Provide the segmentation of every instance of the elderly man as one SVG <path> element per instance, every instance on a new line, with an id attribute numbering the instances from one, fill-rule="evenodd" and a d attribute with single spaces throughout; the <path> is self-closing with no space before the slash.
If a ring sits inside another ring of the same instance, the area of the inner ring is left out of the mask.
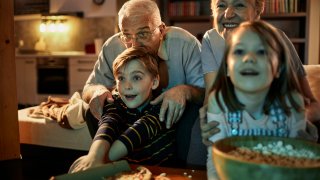
<path id="1" fill-rule="evenodd" d="M 138 47 L 143 47 L 148 51 L 156 54 L 166 62 L 166 70 L 168 73 L 168 77 L 159 77 L 168 79 L 168 83 L 167 87 L 163 93 L 152 101 L 151 104 L 155 104 L 162 103 L 160 113 L 160 120 L 165 121 L 168 128 L 179 121 L 177 131 L 178 154 L 180 159 L 185 161 L 189 144 L 192 125 L 197 118 L 198 109 L 202 105 L 204 97 L 204 83 L 200 58 L 200 42 L 192 35 L 183 29 L 175 27 L 166 27 L 161 20 L 159 9 L 156 3 L 150 0 L 130 0 L 123 5 L 118 14 L 120 32 L 109 38 L 103 45 L 102 50 L 91 74 L 88 79 L 84 88 L 82 97 L 89 105 L 91 113 L 98 119 L 101 117 L 103 104 L 105 100 L 111 103 L 113 101 L 111 92 L 115 83 L 112 71 L 112 63 L 117 56 L 127 48 L 135 46 Z"/>

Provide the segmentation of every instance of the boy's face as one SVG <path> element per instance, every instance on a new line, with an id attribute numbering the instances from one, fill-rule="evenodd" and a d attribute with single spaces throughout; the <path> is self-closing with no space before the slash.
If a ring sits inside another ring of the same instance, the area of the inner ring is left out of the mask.
<path id="1" fill-rule="evenodd" d="M 230 50 L 228 54 L 227 61 L 228 76 L 229 76 L 236 90 L 246 92 L 251 92 L 268 91 L 269 88 L 274 78 L 278 76 L 278 69 L 279 63 L 277 55 L 271 48 L 265 47 L 263 43 L 257 34 L 247 29 L 241 28 L 234 34 L 232 38 Z"/>
<path id="2" fill-rule="evenodd" d="M 117 88 L 122 100 L 130 108 L 137 108 L 143 105 L 146 101 L 150 99 L 152 90 L 157 88 L 159 83 L 158 77 L 153 77 L 150 72 L 146 69 L 140 61 L 136 59 L 130 61 L 125 65 L 119 69 L 119 73 L 116 76 L 116 84 Z"/>
<path id="3" fill-rule="evenodd" d="M 157 54 L 160 44 L 160 42 L 163 37 L 162 32 L 161 33 L 163 27 L 161 26 L 155 26 L 150 15 L 137 15 L 139 16 L 131 17 L 123 18 L 123 19 L 120 25 L 120 29 L 122 34 L 121 38 L 123 43 L 124 43 L 127 48 L 134 47 L 143 47 L 147 49 L 147 51 Z M 123 38 L 126 37 L 128 38 Z"/>
<path id="4" fill-rule="evenodd" d="M 214 23 L 214 26 L 219 34 L 226 39 L 227 35 L 235 28 L 239 26 L 239 24 L 245 21 L 251 21 L 259 18 L 255 10 L 255 0 L 212 0 L 212 7 Z"/>

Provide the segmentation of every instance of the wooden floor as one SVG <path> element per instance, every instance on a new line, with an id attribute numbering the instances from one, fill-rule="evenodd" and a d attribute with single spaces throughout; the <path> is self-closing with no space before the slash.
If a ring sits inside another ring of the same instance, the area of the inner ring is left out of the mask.
<path id="1" fill-rule="evenodd" d="M 0 161 L 0 179 L 11 180 L 35 180 L 42 179 L 47 180 L 53 176 L 62 174 L 67 173 L 70 166 L 74 160 L 83 155 L 87 153 L 86 151 L 78 151 L 56 148 L 50 148 L 41 146 L 25 145 L 21 145 L 21 159 L 2 161 Z"/>

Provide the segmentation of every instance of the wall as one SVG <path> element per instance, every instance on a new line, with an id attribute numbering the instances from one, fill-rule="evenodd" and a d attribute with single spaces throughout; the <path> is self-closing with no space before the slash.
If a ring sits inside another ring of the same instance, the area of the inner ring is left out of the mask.
<path id="1" fill-rule="evenodd" d="M 17 101 L 15 67 L 14 55 L 13 18 L 13 1 L 0 1 L 0 55 L 0 97 L 0 160 L 17 159 L 20 157 L 19 131 L 18 126 L 17 105 Z M 1 173 L 0 177 L 2 177 L 3 173 Z M 1 172 L 4 170 L 1 168 Z"/>
<path id="2" fill-rule="evenodd" d="M 116 16 L 117 14 L 117 9 L 116 11 L 117 4 L 116 0 L 105 0 L 102 5 L 97 5 L 93 3 L 93 0 L 50 0 L 50 13 L 70 12 L 75 11 L 75 12 L 80 11 L 84 13 L 85 17 L 99 17 L 112 16 Z"/>
<path id="3" fill-rule="evenodd" d="M 34 44 L 38 41 L 40 37 L 43 37 L 49 51 L 84 51 L 86 44 L 93 43 L 95 38 L 102 38 L 105 40 L 114 34 L 117 25 L 116 21 L 116 17 L 112 16 L 112 17 L 82 18 L 77 17 L 73 16 L 66 16 L 67 20 L 66 24 L 69 26 L 69 30 L 67 32 L 59 33 L 48 33 L 50 32 L 42 33 L 40 32 L 39 27 L 41 21 L 40 17 L 36 18 L 17 20 L 13 23 L 15 27 L 14 34 L 16 41 L 15 43 L 18 47 L 18 41 L 23 39 L 24 43 L 23 49 L 34 49 Z"/>
<path id="4" fill-rule="evenodd" d="M 308 53 L 309 57 L 308 58 L 308 64 L 320 64 L 320 1 L 318 0 L 310 0 L 310 4 L 309 25 L 309 34 Z"/>

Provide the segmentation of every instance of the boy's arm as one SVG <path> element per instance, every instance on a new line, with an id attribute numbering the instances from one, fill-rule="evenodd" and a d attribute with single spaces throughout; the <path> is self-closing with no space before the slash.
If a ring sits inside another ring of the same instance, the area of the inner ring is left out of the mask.
<path id="1" fill-rule="evenodd" d="M 98 140 L 93 142 L 90 148 L 88 155 L 82 157 L 75 161 L 69 170 L 69 173 L 73 173 L 86 170 L 90 168 L 96 167 L 101 165 L 108 161 L 107 152 L 108 152 L 110 148 L 110 144 L 107 141 L 103 140 Z"/>
<path id="2" fill-rule="evenodd" d="M 166 129 L 165 124 L 165 122 L 160 122 L 159 118 L 159 114 L 160 106 L 162 105 L 154 105 L 149 108 L 149 109 L 144 111 L 142 116 L 141 117 L 137 117 L 138 120 L 129 128 L 124 132 L 121 135 L 118 139 L 119 140 L 127 147 L 127 151 L 130 152 L 134 149 L 135 149 L 144 145 L 149 142 L 149 141 L 160 133 L 163 133 L 163 131 L 169 131 L 174 129 Z"/>
<path id="3" fill-rule="evenodd" d="M 109 153 L 109 159 L 113 161 L 121 158 L 125 156 L 134 149 L 138 147 L 140 147 L 146 143 L 151 139 L 157 135 L 163 130 L 166 130 L 164 122 L 160 122 L 159 117 L 160 105 L 154 105 L 156 106 L 152 106 L 148 110 L 144 111 L 144 115 L 139 119 L 119 137 L 119 139 L 114 142 L 111 147 Z"/>
<path id="4" fill-rule="evenodd" d="M 128 151 L 127 148 L 124 143 L 119 140 L 116 140 L 112 145 L 109 152 L 109 160 L 114 161 L 119 160 L 119 159 L 128 155 Z"/>

